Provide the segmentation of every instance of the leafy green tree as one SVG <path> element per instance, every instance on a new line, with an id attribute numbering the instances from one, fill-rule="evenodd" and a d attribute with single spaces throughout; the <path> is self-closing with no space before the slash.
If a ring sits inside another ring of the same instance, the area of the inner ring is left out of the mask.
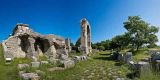
<path id="1" fill-rule="evenodd" d="M 81 43 L 81 38 L 78 38 L 78 39 L 75 45 L 76 47 L 80 47 Z"/>
<path id="2" fill-rule="evenodd" d="M 101 41 L 100 45 L 101 44 L 100 46 L 102 46 L 106 49 L 104 50 L 108 50 L 110 47 L 109 43 L 110 45 L 110 40 L 105 40 L 107 41 Z"/>
<path id="3" fill-rule="evenodd" d="M 122 35 L 118 35 L 114 37 L 113 37 L 110 43 L 110 49 L 116 49 L 121 50 L 125 48 L 127 48 L 127 46 L 128 46 L 130 42 L 129 43 L 130 40 L 129 35 L 130 34 L 126 33 Z"/>
<path id="4" fill-rule="evenodd" d="M 97 49 L 99 47 L 97 45 L 92 43 L 91 45 L 93 49 Z"/>
<path id="5" fill-rule="evenodd" d="M 132 45 L 134 49 L 135 47 L 137 51 L 142 45 L 147 44 L 153 44 L 158 41 L 157 36 L 155 35 L 158 31 L 159 29 L 157 27 L 149 25 L 148 23 L 144 21 L 138 16 L 129 16 L 128 19 L 128 21 L 124 22 L 124 28 L 128 31 L 127 33 L 129 34 L 130 38 L 130 42 Z"/>
<path id="6" fill-rule="evenodd" d="M 70 46 L 73 47 L 75 45 L 72 43 L 70 43 Z"/>
<path id="7" fill-rule="evenodd" d="M 105 47 L 103 46 L 99 46 L 98 49 L 101 50 L 105 50 Z"/>

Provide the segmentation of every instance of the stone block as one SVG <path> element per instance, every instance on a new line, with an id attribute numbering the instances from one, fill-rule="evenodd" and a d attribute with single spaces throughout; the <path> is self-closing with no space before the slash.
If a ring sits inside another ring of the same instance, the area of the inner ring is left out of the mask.
<path id="1" fill-rule="evenodd" d="M 40 66 L 40 62 L 31 62 L 32 67 L 38 68 Z"/>
<path id="2" fill-rule="evenodd" d="M 21 76 L 22 80 L 40 80 L 40 76 L 37 75 L 39 74 L 33 73 L 25 73 L 21 74 Z"/>
<path id="3" fill-rule="evenodd" d="M 152 54 L 151 57 L 151 61 L 154 62 L 157 60 L 160 60 L 160 52 L 156 52 Z"/>
<path id="4" fill-rule="evenodd" d="M 75 64 L 73 60 L 65 60 L 67 61 L 63 61 L 64 68 L 71 68 L 75 66 Z"/>
<path id="5" fill-rule="evenodd" d="M 41 61 L 42 66 L 44 64 L 48 64 L 50 62 L 46 61 Z"/>
<path id="6" fill-rule="evenodd" d="M 29 67 L 29 65 L 27 64 L 18 64 L 17 68 L 18 66 L 18 69 L 24 69 Z"/>

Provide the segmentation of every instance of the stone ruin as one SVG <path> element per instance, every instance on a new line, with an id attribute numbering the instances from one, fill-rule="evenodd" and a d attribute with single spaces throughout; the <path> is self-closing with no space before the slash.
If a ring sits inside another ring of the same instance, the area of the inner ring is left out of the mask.
<path id="1" fill-rule="evenodd" d="M 28 24 L 17 24 L 13 31 L 13 32 L 9 37 L 8 39 L 2 42 L 3 49 L 4 51 L 4 55 L 5 59 L 9 58 L 13 59 L 16 58 L 33 57 L 33 56 L 36 57 L 40 56 L 47 55 L 47 57 L 52 57 L 56 59 L 60 59 L 65 57 L 66 59 L 68 56 L 68 51 L 66 49 L 65 39 L 62 37 L 50 34 L 48 35 L 43 35 L 39 33 L 35 32 L 31 29 L 30 29 Z"/>
<path id="2" fill-rule="evenodd" d="M 84 18 L 84 20 L 83 18 L 80 22 L 81 30 L 81 43 L 80 48 L 83 53 L 84 54 L 88 55 L 90 55 L 88 54 L 92 52 L 91 43 L 91 31 L 89 22 Z"/>
<path id="3" fill-rule="evenodd" d="M 71 40 L 68 38 L 65 39 L 66 47 L 67 51 L 70 52 L 71 52 L 72 48 L 70 44 L 71 44 Z"/>
<path id="4" fill-rule="evenodd" d="M 26 64 L 18 64 L 17 67 L 20 71 L 19 72 L 19 76 L 24 80 L 29 80 L 31 79 L 36 80 L 40 80 L 40 76 L 39 76 L 38 72 L 31 73 L 27 73 L 24 69 L 31 66 L 32 67 L 37 68 L 42 65 L 50 63 L 56 63 L 58 62 L 64 66 L 60 67 L 56 67 L 50 68 L 47 70 L 52 71 L 59 70 L 63 70 L 67 68 L 70 68 L 75 66 L 75 62 L 83 60 L 87 60 L 87 56 L 92 51 L 91 44 L 91 38 L 90 26 L 87 20 L 86 19 L 82 19 L 81 22 L 81 45 L 80 47 L 84 55 L 85 54 L 87 55 L 78 56 L 72 59 L 68 57 L 68 53 L 72 51 L 71 44 L 70 46 L 71 41 L 69 38 L 65 39 L 62 37 L 51 34 L 45 35 L 35 32 L 31 29 L 30 29 L 28 24 L 17 24 L 9 38 L 3 41 L 2 44 L 3 49 L 4 53 L 4 57 L 6 61 L 6 62 L 10 62 L 15 58 L 23 58 L 28 57 L 32 59 L 31 65 L 24 63 Z M 45 56 L 48 58 L 47 61 L 38 61 L 38 57 L 40 56 Z"/>
<path id="5" fill-rule="evenodd" d="M 16 26 L 10 35 L 8 39 L 4 40 L 2 43 L 4 54 L 4 59 L 5 57 L 6 61 L 10 61 L 15 58 L 21 58 L 28 57 L 32 58 L 34 62 L 36 62 L 38 57 L 41 56 L 45 55 L 50 59 L 56 60 L 58 59 L 65 60 L 69 59 L 68 56 L 68 52 L 71 52 L 72 49 L 70 44 L 71 42 L 71 40 L 69 38 L 65 39 L 62 37 L 51 34 L 45 35 L 43 35 L 39 33 L 35 32 L 31 29 L 30 29 L 28 24 L 20 24 L 22 23 L 16 25 Z M 88 56 L 90 52 L 91 53 L 92 53 L 91 42 L 91 31 L 89 22 L 84 18 L 80 21 L 81 31 L 81 41 L 80 50 L 81 50 L 83 54 L 82 56 Z"/>

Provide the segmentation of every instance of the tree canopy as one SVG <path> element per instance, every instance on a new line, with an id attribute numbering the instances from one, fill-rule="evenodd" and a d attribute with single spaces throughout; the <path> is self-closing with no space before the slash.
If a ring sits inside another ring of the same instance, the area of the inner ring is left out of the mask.
<path id="1" fill-rule="evenodd" d="M 103 41 L 93 44 L 92 45 L 93 48 L 102 50 L 113 49 L 121 49 L 119 50 L 126 48 L 128 48 L 130 45 L 132 49 L 138 50 L 141 46 L 146 45 L 148 45 L 148 47 L 153 47 L 157 45 L 155 44 L 158 40 L 157 36 L 156 35 L 156 34 L 159 30 L 159 28 L 155 26 L 153 26 L 143 20 L 138 16 L 129 16 L 127 21 L 124 22 L 124 28 L 128 31 L 121 35 L 118 35 L 114 37 L 110 40 Z"/>
<path id="2" fill-rule="evenodd" d="M 140 49 L 138 48 L 145 44 L 153 44 L 158 41 L 157 36 L 154 34 L 157 33 L 159 31 L 158 27 L 153 26 L 149 24 L 143 20 L 138 16 L 129 16 L 127 21 L 125 22 L 124 23 L 124 28 L 128 31 L 127 33 L 129 34 L 130 42 L 135 49 L 136 47 L 136 50 Z"/>

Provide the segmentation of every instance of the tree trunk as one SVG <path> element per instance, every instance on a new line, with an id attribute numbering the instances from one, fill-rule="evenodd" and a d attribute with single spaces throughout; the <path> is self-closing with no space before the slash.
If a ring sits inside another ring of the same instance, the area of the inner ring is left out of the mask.
<path id="1" fill-rule="evenodd" d="M 136 49 L 136 51 L 138 51 L 140 46 L 138 45 Z"/>

